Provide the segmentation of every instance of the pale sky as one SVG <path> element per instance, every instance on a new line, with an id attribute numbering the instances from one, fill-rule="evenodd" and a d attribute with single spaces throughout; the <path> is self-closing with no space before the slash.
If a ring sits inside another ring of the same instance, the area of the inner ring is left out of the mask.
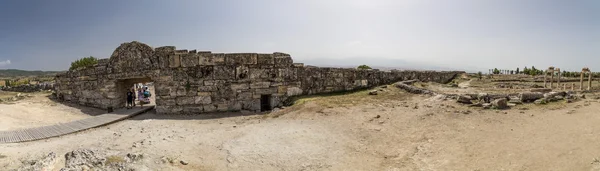
<path id="1" fill-rule="evenodd" d="M 119 44 L 136 40 L 154 47 L 173 45 L 180 49 L 194 49 L 218 52 L 259 52 L 263 53 L 282 52 L 291 54 L 295 62 L 304 62 L 309 65 L 366 65 L 392 67 L 396 66 L 437 67 L 473 71 L 485 71 L 489 68 L 515 69 L 533 65 L 541 69 L 551 65 L 569 70 L 578 70 L 587 66 L 600 72 L 600 1 L 596 0 L 370 0 L 193 0 L 186 1 L 114 0 L 93 1 L 67 0 L 50 1 L 38 0 L 28 1 L 6 0 L 0 2 L 0 68 L 11 68 L 33 70 L 67 70 L 71 61 L 87 56 L 108 58 Z"/>

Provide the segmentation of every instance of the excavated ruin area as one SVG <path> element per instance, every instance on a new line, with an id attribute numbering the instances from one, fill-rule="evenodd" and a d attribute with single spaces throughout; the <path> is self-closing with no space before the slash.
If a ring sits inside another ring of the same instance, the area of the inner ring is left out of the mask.
<path id="1" fill-rule="evenodd" d="M 261 114 L 247 113 L 228 113 L 193 115 L 164 115 L 151 112 L 118 123 L 73 134 L 39 141 L 11 144 L 0 144 L 0 171 L 22 168 L 44 168 L 72 170 L 87 168 L 153 170 L 596 170 L 600 169 L 600 147 L 598 134 L 600 130 L 600 105 L 594 89 L 588 92 L 573 91 L 574 99 L 569 102 L 565 99 L 547 102 L 543 104 L 525 103 L 502 109 L 486 108 L 457 102 L 459 95 L 487 93 L 492 94 L 516 94 L 531 91 L 526 88 L 501 88 L 490 78 L 481 79 L 466 75 L 447 84 L 427 82 L 411 82 L 409 86 L 432 93 L 414 94 L 424 91 L 406 91 L 393 84 L 356 92 L 307 96 L 295 99 L 294 105 Z M 44 96 L 2 105 L 48 111 L 58 110 L 62 105 L 36 105 Z M 76 113 L 71 115 L 83 116 L 87 113 Z M 0 116 L 8 115 L 0 110 Z"/>

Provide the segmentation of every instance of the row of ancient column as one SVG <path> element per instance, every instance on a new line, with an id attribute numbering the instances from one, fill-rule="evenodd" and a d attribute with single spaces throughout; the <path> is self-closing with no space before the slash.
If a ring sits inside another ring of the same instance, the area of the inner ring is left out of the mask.
<path id="1" fill-rule="evenodd" d="M 555 72 L 559 73 L 558 74 L 557 86 L 560 86 L 560 79 L 561 73 L 560 68 L 556 68 L 552 66 L 551 65 L 544 73 L 544 88 L 546 88 L 547 83 L 546 79 L 547 80 L 546 76 L 549 74 L 551 75 L 549 88 L 553 89 L 553 83 Z M 582 69 L 580 77 L 580 90 L 583 90 L 583 78 L 585 73 L 588 73 L 588 85 L 587 90 L 591 90 L 592 78 L 592 73 L 589 69 L 588 67 L 582 68 Z M 566 89 L 566 84 L 563 84 L 563 89 Z M 571 87 L 572 91 L 574 88 L 574 82 Z"/>

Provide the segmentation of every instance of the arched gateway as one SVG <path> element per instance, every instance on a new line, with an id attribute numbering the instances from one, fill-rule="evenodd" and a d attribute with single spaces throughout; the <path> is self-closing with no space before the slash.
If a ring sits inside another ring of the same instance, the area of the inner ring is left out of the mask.
<path id="1" fill-rule="evenodd" d="M 352 68 L 324 68 L 307 66 L 293 62 L 289 54 L 276 52 L 271 54 L 243 53 L 215 53 L 204 51 L 196 51 L 178 50 L 173 46 L 167 46 L 154 48 L 136 41 L 128 43 L 123 43 L 115 50 L 109 59 L 101 59 L 96 65 L 56 75 L 56 94 L 66 100 L 84 105 L 106 109 L 110 107 L 115 108 L 124 107 L 127 88 L 132 84 L 138 82 L 154 82 L 156 102 L 156 112 L 161 113 L 199 113 L 223 111 L 238 111 L 242 110 L 255 111 L 268 110 L 273 107 L 281 106 L 286 99 L 292 96 L 353 90 L 371 87 L 408 79 L 446 83 L 453 79 L 456 75 L 465 72 L 459 71 L 438 72 L 434 71 L 396 71 L 360 70 Z"/>

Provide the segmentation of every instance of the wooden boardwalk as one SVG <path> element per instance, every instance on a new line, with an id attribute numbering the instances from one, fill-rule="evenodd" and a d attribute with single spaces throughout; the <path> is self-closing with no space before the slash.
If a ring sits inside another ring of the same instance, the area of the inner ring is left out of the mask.
<path id="1" fill-rule="evenodd" d="M 0 143 L 11 143 L 31 141 L 59 136 L 68 134 L 96 127 L 105 125 L 129 118 L 130 117 L 143 113 L 154 108 L 154 106 L 142 107 L 136 107 L 132 109 L 120 109 L 113 112 L 92 117 L 80 120 L 78 120 L 66 123 L 59 123 L 54 125 L 32 128 L 18 130 L 4 131 L 0 132 Z"/>

